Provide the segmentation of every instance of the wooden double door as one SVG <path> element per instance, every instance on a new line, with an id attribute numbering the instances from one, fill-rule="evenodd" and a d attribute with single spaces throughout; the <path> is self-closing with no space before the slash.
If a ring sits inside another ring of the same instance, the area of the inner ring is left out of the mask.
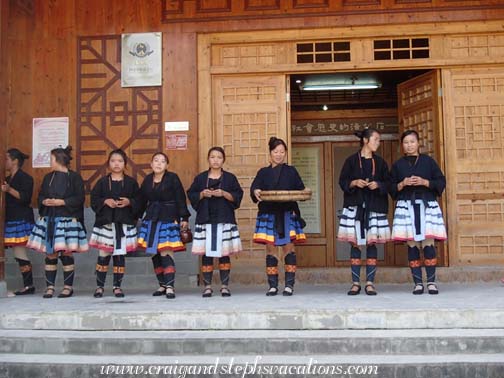
<path id="1" fill-rule="evenodd" d="M 289 156 L 291 161 L 297 149 L 312 148 L 311 153 L 317 155 L 318 189 L 316 198 L 318 207 L 314 220 L 318 220 L 313 230 L 308 233 L 309 243 L 298 248 L 299 265 L 307 267 L 330 267 L 348 264 L 348 246 L 338 244 L 336 233 L 338 223 L 337 212 L 341 207 L 341 193 L 337 183 L 343 159 L 358 149 L 358 142 L 324 142 L 292 145 L 290 131 L 290 110 L 288 98 L 289 76 L 282 74 L 243 76 L 212 76 L 212 124 L 208 136 L 200 137 L 200 149 L 205 152 L 210 145 L 220 145 L 226 149 L 226 168 L 237 175 L 245 191 L 245 196 L 237 216 L 245 252 L 242 256 L 246 259 L 262 261 L 262 255 L 257 253 L 264 249 L 252 243 L 257 207 L 250 199 L 248 191 L 258 169 L 268 164 L 269 158 L 267 143 L 271 136 L 283 137 L 291 148 Z M 440 84 L 439 72 L 434 70 L 399 85 L 398 117 L 401 130 L 412 128 L 420 132 L 422 151 L 434 156 L 443 167 L 441 109 L 439 94 Z M 407 257 L 403 246 L 389 243 L 379 252 L 384 265 L 405 266 Z M 396 135 L 382 143 L 380 154 L 391 164 L 401 154 Z M 446 251 L 440 249 L 440 264 L 447 264 Z M 199 159 L 204 162 L 206 157 L 202 155 Z"/>

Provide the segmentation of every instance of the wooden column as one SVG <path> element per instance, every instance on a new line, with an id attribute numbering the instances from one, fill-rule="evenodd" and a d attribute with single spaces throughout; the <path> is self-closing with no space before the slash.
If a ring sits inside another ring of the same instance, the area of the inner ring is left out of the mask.
<path id="1" fill-rule="evenodd" d="M 8 98 L 7 71 L 8 67 L 7 60 L 8 54 L 6 53 L 7 49 L 7 32 L 8 24 L 9 0 L 0 0 L 0 49 L 3 53 L 0 54 L 0 180 L 3 180 L 5 176 L 5 157 L 7 133 L 7 116 Z M 6 292 L 5 277 L 5 252 L 3 243 L 4 239 L 3 232 L 4 232 L 5 200 L 5 195 L 1 192 L 0 203 L 0 297 L 5 296 Z"/>

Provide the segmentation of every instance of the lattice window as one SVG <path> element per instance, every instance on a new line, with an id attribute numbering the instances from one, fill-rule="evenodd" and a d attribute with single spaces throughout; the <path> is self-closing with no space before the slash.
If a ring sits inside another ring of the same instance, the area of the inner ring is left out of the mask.
<path id="1" fill-rule="evenodd" d="M 309 42 L 297 43 L 296 48 L 297 63 L 327 63 L 351 61 L 350 42 L 348 41 L 319 41 L 317 42 Z"/>
<path id="2" fill-rule="evenodd" d="M 391 60 L 416 59 L 429 58 L 430 54 L 429 47 L 429 38 L 406 38 L 402 39 L 388 39 L 374 40 L 374 60 Z"/>

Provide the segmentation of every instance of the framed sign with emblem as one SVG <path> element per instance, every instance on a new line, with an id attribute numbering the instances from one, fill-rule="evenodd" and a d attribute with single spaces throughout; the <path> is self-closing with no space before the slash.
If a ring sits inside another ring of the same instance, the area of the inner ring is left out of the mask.
<path id="1" fill-rule="evenodd" d="M 127 87 L 156 86 L 162 86 L 162 32 L 155 32 L 153 33 L 142 33 L 122 34 L 121 53 L 121 87 Z"/>

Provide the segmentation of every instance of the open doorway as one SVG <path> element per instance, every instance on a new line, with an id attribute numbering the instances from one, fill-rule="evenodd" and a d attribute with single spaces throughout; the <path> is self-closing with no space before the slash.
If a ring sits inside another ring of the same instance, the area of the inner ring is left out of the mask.
<path id="1" fill-rule="evenodd" d="M 320 267 L 344 266 L 349 264 L 349 244 L 340 242 L 335 237 L 340 222 L 336 214 L 342 209 L 343 194 L 338 184 L 339 174 L 345 159 L 359 149 L 359 144 L 353 133 L 358 129 L 369 127 L 377 128 L 381 132 L 382 142 L 378 152 L 390 166 L 402 153 L 398 137 L 404 129 L 413 128 L 420 133 L 422 152 L 430 154 L 443 166 L 442 146 L 441 101 L 438 95 L 426 92 L 441 89 L 439 70 L 393 70 L 366 72 L 342 72 L 318 74 L 290 75 L 290 92 L 291 108 L 290 117 L 293 164 L 299 167 L 307 186 L 312 187 L 315 194 L 313 200 L 301 204 L 301 209 L 308 222 L 308 243 L 300 248 L 299 266 Z M 407 259 L 406 248 L 400 244 L 388 243 L 378 249 L 380 264 L 388 266 L 405 266 Z M 441 265 L 447 265 L 446 250 L 440 245 L 439 260 Z M 389 220 L 392 225 L 393 205 L 390 200 Z"/>

